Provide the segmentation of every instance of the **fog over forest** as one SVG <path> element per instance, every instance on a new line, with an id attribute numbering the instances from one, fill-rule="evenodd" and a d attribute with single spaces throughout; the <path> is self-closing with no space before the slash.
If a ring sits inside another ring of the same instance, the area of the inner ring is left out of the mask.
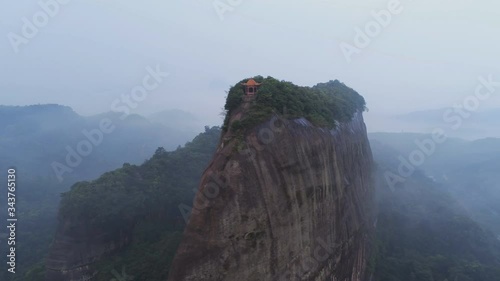
<path id="1" fill-rule="evenodd" d="M 492 1 L 374 0 L 370 1 L 294 0 L 95 1 L 44 0 L 36 1 L 4 1 L 0 5 L 0 183 L 0 221 L 7 225 L 0 227 L 0 281 L 130 280 L 139 281 L 347 280 L 352 281 L 494 281 L 500 280 L 500 77 L 499 2 Z"/>

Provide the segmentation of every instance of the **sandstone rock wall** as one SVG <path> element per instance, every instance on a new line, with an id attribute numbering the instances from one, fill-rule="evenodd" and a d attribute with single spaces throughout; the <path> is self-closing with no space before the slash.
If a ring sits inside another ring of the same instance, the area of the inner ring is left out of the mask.
<path id="1" fill-rule="evenodd" d="M 331 131 L 314 127 L 305 119 L 287 120 L 275 117 L 256 128 L 243 137 L 229 134 L 222 136 L 220 146 L 212 162 L 203 175 L 199 190 L 194 201 L 194 208 L 170 272 L 169 281 L 222 281 L 311 280 L 365 281 L 367 262 L 369 255 L 369 239 L 373 224 L 372 156 L 362 115 L 355 115 L 351 122 L 338 124 L 337 128 Z"/>

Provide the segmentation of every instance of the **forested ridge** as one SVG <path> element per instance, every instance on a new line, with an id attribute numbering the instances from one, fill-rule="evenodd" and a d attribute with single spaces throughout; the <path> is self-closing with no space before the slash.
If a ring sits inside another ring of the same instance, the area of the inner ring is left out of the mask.
<path id="1" fill-rule="evenodd" d="M 114 269 L 126 268 L 131 274 L 141 276 L 141 280 L 164 280 L 168 273 L 169 265 L 179 242 L 185 223 L 186 210 L 179 207 L 180 205 L 191 206 L 193 197 L 201 176 L 213 154 L 220 135 L 220 127 L 206 127 L 205 132 L 200 134 L 184 146 L 170 152 L 158 147 L 154 155 L 142 165 L 124 164 L 122 168 L 106 173 L 94 181 L 76 183 L 69 192 L 63 193 L 59 213 L 61 221 L 86 221 L 90 226 L 102 230 L 111 237 L 126 232 L 132 237 L 132 243 L 116 255 L 100 261 L 96 266 L 99 273 L 96 280 L 110 280 Z"/>
<path id="2" fill-rule="evenodd" d="M 271 116 L 274 113 L 282 115 L 288 118 L 298 118 L 302 117 L 307 119 L 315 125 L 321 127 L 333 128 L 337 122 L 342 122 L 349 121 L 356 112 L 365 110 L 365 101 L 363 97 L 355 91 L 337 80 L 324 83 L 320 83 L 312 87 L 302 87 L 286 81 L 280 81 L 272 77 L 263 78 L 262 76 L 257 76 L 252 79 L 261 84 L 250 109 L 242 120 L 235 121 L 231 124 L 229 124 L 233 111 L 237 109 L 243 102 L 244 92 L 244 87 L 242 83 L 246 82 L 246 79 L 241 81 L 229 89 L 225 106 L 226 116 L 223 129 L 228 130 L 230 125 L 234 131 L 250 128 L 260 123 Z"/>

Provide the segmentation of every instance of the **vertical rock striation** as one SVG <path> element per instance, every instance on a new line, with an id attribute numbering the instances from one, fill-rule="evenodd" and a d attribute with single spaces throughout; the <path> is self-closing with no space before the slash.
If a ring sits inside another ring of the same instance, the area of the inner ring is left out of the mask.
<path id="1" fill-rule="evenodd" d="M 227 133 L 222 136 L 220 145 L 211 163 L 204 173 L 194 203 L 194 208 L 170 272 L 169 281 L 217 281 L 314 280 L 363 281 L 368 279 L 366 272 L 370 246 L 370 238 L 373 225 L 372 206 L 372 156 L 362 115 L 358 112 L 349 123 L 339 123 L 334 131 L 315 127 L 304 119 L 287 120 L 276 116 L 246 133 L 243 137 Z M 241 118 L 241 114 L 235 114 L 233 119 Z"/>

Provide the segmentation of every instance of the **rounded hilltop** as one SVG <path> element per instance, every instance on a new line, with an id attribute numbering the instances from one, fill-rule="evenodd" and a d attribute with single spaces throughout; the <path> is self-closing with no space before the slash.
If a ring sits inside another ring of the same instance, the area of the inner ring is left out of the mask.
<path id="1" fill-rule="evenodd" d="M 351 88 L 336 80 L 318 84 L 312 87 L 299 86 L 287 81 L 280 81 L 272 77 L 255 76 L 251 78 L 244 79 L 232 86 L 228 93 L 225 106 L 226 114 L 223 127 L 224 131 L 230 130 L 234 132 L 250 128 L 266 120 L 275 113 L 290 119 L 299 118 L 305 118 L 317 127 L 335 128 L 336 121 L 341 122 L 349 121 L 357 111 L 365 111 L 365 101 L 363 97 Z M 243 112 L 242 116 L 233 119 L 236 112 Z"/>

